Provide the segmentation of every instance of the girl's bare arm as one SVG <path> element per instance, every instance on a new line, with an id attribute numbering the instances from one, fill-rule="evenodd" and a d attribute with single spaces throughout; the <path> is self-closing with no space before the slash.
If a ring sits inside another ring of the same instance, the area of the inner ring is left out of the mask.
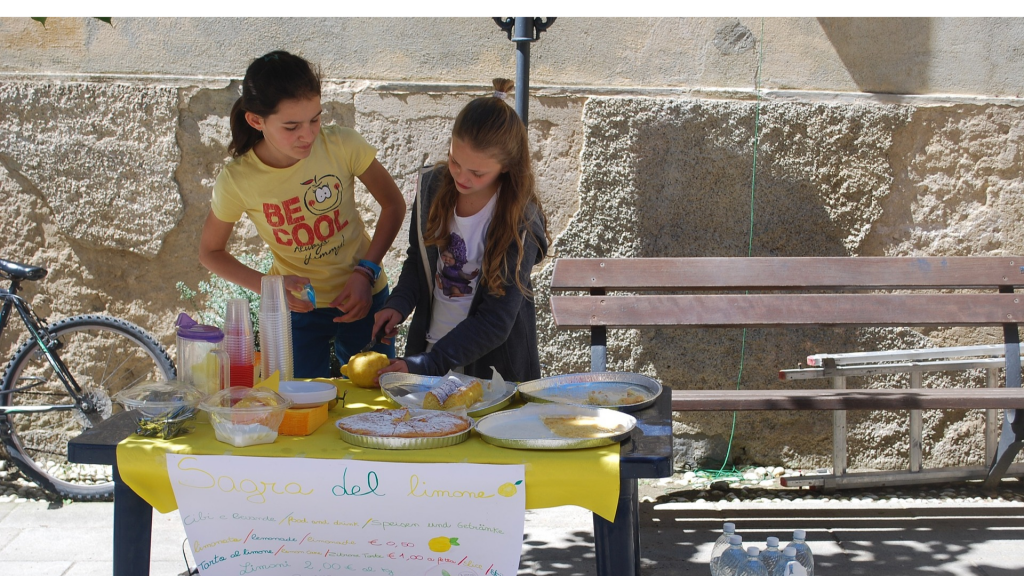
<path id="1" fill-rule="evenodd" d="M 225 249 L 235 223 L 222 221 L 215 216 L 211 209 L 203 226 L 200 242 L 199 253 L 199 260 L 207 269 L 224 279 L 260 294 L 263 274 L 241 263 Z"/>
<path id="2" fill-rule="evenodd" d="M 370 166 L 358 177 L 381 207 L 381 211 L 367 252 L 364 258 L 376 263 L 380 263 L 400 231 L 406 212 L 405 200 L 393 178 L 378 160 L 374 159 Z"/>

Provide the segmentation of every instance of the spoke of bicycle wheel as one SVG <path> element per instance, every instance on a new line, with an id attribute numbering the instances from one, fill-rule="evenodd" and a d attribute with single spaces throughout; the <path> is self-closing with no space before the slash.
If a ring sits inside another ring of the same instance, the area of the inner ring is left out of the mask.
<path id="1" fill-rule="evenodd" d="M 115 351 L 116 351 L 113 346 L 105 346 L 106 354 L 105 362 L 101 379 L 97 383 L 101 388 L 106 388 L 105 384 L 108 376 L 114 373 L 131 360 L 135 359 L 132 355 L 128 355 L 112 370 L 108 371 L 111 359 Z M 130 383 L 129 385 L 136 383 L 146 377 L 144 376 Z"/>

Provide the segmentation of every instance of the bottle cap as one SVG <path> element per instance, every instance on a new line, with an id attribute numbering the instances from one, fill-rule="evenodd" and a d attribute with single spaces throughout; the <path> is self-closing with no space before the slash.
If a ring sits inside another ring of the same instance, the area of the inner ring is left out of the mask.
<path id="1" fill-rule="evenodd" d="M 747 555 L 751 557 L 757 557 L 759 554 L 759 550 L 756 546 L 752 546 L 747 548 Z"/>
<path id="2" fill-rule="evenodd" d="M 806 534 L 805 530 L 800 529 L 796 529 L 793 533 L 793 537 L 794 539 L 805 540 L 806 538 Z"/>
<path id="3" fill-rule="evenodd" d="M 783 555 L 788 557 L 792 557 L 795 558 L 797 553 L 796 548 L 790 545 L 783 550 Z"/>
<path id="4" fill-rule="evenodd" d="M 734 534 L 729 537 L 730 546 L 731 545 L 738 545 L 742 544 L 742 536 Z"/>
<path id="5" fill-rule="evenodd" d="M 778 538 L 773 536 L 774 537 L 768 537 L 766 541 L 767 546 L 772 547 L 778 547 L 779 545 L 779 540 Z"/>
<path id="6" fill-rule="evenodd" d="M 735 524 L 731 522 L 725 522 L 723 526 L 723 530 L 726 532 L 734 532 L 735 530 Z"/>

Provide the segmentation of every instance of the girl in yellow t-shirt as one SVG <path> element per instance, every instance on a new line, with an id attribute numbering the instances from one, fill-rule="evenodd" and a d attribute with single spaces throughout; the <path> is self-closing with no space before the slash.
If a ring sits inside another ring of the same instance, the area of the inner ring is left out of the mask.
<path id="1" fill-rule="evenodd" d="M 334 352 L 342 364 L 371 340 L 374 316 L 389 294 L 386 278 L 379 264 L 398 233 L 405 215 L 405 201 L 389 172 L 376 160 L 376 150 L 352 129 L 331 125 L 321 127 L 321 87 L 319 75 L 305 59 L 283 51 L 274 51 L 251 62 L 243 80 L 242 95 L 234 104 L 230 117 L 233 160 L 219 173 L 200 242 L 199 258 L 203 265 L 218 276 L 259 293 L 263 274 L 242 264 L 225 249 L 235 223 L 246 213 L 275 258 L 270 274 L 283 276 L 292 320 L 294 377 L 330 377 L 330 340 L 334 338 Z M 380 206 L 380 216 L 371 238 L 360 216 L 353 193 L 355 177 L 361 181 Z M 315 289 L 316 305 L 292 296 L 308 283 Z M 394 344 L 382 344 L 375 349 L 393 358 Z"/>

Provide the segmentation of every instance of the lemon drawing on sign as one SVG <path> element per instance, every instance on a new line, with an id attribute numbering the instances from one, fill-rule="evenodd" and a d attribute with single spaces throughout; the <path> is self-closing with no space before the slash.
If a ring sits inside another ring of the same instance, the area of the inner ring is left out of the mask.
<path id="1" fill-rule="evenodd" d="M 514 483 L 510 482 L 507 482 L 503 484 L 498 488 L 497 493 L 502 496 L 506 497 L 510 497 L 514 496 L 517 492 L 516 486 L 520 485 L 524 481 L 520 480 Z"/>
<path id="2" fill-rule="evenodd" d="M 458 538 L 451 538 L 444 536 L 440 536 L 431 539 L 428 543 L 428 546 L 431 551 L 441 553 L 449 551 L 454 546 L 459 546 Z"/>

